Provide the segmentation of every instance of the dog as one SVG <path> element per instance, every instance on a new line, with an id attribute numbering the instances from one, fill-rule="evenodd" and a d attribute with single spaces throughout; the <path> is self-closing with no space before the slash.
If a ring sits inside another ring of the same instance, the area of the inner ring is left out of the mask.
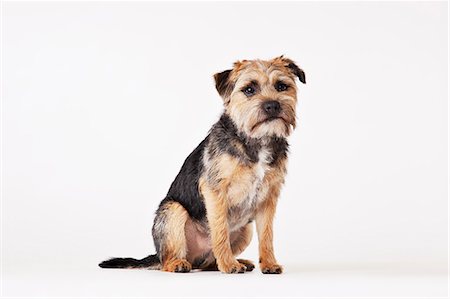
<path id="1" fill-rule="evenodd" d="M 297 79 L 306 84 L 304 71 L 291 59 L 281 56 L 270 60 L 245 60 L 235 62 L 233 68 L 214 75 L 216 89 L 223 100 L 224 110 L 219 120 L 211 128 L 208 135 L 187 158 L 165 197 L 158 207 L 152 230 L 156 253 L 142 259 L 124 258 L 113 258 L 98 264 L 103 268 L 138 268 L 157 269 L 170 272 L 189 272 L 193 269 L 208 270 L 218 270 L 224 273 L 242 273 L 253 270 L 255 266 L 250 260 L 235 259 L 251 243 L 253 222 L 255 222 L 259 241 L 259 264 L 263 274 L 280 274 L 284 270 L 275 258 L 273 244 L 273 223 L 277 202 L 286 173 L 288 146 L 287 138 L 296 127 Z"/>

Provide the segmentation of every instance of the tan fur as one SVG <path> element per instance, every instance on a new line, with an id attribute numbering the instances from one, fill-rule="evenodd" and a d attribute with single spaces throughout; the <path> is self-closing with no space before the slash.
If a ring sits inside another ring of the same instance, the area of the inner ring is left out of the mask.
<path id="1" fill-rule="evenodd" d="M 256 138 L 273 134 L 282 137 L 286 137 L 291 133 L 291 129 L 296 127 L 295 110 L 297 99 L 297 90 L 295 82 L 295 76 L 286 68 L 286 60 L 282 56 L 269 61 L 254 60 L 250 61 L 245 60 L 241 62 L 236 62 L 230 78 L 234 83 L 234 89 L 225 100 L 225 109 L 237 124 L 238 128 L 249 136 Z M 281 117 L 285 120 L 275 120 L 270 124 L 264 123 L 264 115 L 259 109 L 261 102 L 273 99 L 278 99 L 282 107 L 282 113 Z M 261 91 L 255 98 L 250 101 L 240 90 L 252 81 L 257 81 L 261 87 Z M 279 79 L 290 84 L 291 88 L 280 98 L 273 86 Z"/>
<path id="2" fill-rule="evenodd" d="M 278 193 L 279 193 L 279 188 L 273 186 L 269 192 L 269 196 L 267 200 L 262 203 L 258 208 L 256 215 L 256 224 L 259 242 L 260 265 L 261 269 L 263 269 L 277 265 L 276 259 L 274 255 L 273 240 L 273 221 L 275 213 Z"/>
<path id="3" fill-rule="evenodd" d="M 282 273 L 282 266 L 278 265 L 277 261 L 274 255 L 273 240 L 273 222 L 277 203 L 281 188 L 284 181 L 284 176 L 286 169 L 286 159 L 280 163 L 277 169 L 274 169 L 268 172 L 265 178 L 265 184 L 267 184 L 269 189 L 266 198 L 258 207 L 256 213 L 256 225 L 259 243 L 260 267 L 263 272 L 274 273 Z"/>
<path id="4" fill-rule="evenodd" d="M 210 167 L 210 172 L 218 173 L 214 176 L 214 181 L 220 181 L 220 184 L 217 185 L 209 179 L 209 187 L 217 192 L 224 193 L 225 195 L 228 207 L 238 206 L 245 199 L 249 192 L 254 187 L 253 185 L 257 176 L 257 165 L 247 165 L 239 161 L 238 159 L 227 154 L 223 154 L 216 159 Z"/>
<path id="5" fill-rule="evenodd" d="M 166 226 L 167 236 L 166 234 L 167 242 L 166 246 L 164 249 L 164 259 L 162 262 L 162 270 L 165 271 L 173 272 L 184 266 L 190 269 L 191 267 L 188 261 L 185 260 L 187 253 L 186 251 L 187 247 L 185 233 L 185 225 L 189 217 L 187 212 L 178 202 L 171 202 L 166 206 L 167 220 Z"/>
<path id="6" fill-rule="evenodd" d="M 231 249 L 230 236 L 228 226 L 228 221 L 227 217 L 228 213 L 228 203 L 225 195 L 228 184 L 225 182 L 218 186 L 219 191 L 214 191 L 205 183 L 201 180 L 199 184 L 202 195 L 203 194 L 207 211 L 207 216 L 209 224 L 211 235 L 212 249 L 217 262 L 218 267 L 220 271 L 227 273 L 241 272 L 245 271 L 245 266 L 236 260 Z"/>

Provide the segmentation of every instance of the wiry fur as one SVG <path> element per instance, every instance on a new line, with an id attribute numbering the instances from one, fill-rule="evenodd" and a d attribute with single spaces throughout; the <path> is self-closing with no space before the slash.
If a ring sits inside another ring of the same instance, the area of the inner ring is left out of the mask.
<path id="1" fill-rule="evenodd" d="M 246 60 L 234 63 L 234 68 L 215 75 L 216 87 L 224 102 L 224 112 L 217 123 L 213 125 L 208 135 L 188 157 L 171 186 L 167 195 L 157 210 L 152 232 L 157 253 L 141 260 L 116 258 L 100 263 L 101 268 L 143 268 L 160 269 L 171 272 L 188 272 L 192 269 L 219 270 L 225 273 L 240 273 L 253 270 L 254 266 L 251 261 L 234 258 L 248 246 L 252 236 L 253 221 L 255 221 L 259 240 L 260 266 L 263 273 L 282 273 L 282 268 L 276 261 L 273 250 L 273 220 L 279 194 L 286 172 L 288 145 L 286 138 L 290 135 L 296 124 L 297 89 L 295 77 L 305 84 L 305 73 L 291 60 L 281 56 L 268 61 L 258 60 Z"/>

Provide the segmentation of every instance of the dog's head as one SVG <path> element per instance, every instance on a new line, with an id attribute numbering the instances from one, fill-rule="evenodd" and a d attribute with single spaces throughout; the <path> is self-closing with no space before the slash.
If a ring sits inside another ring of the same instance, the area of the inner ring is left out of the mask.
<path id="1" fill-rule="evenodd" d="M 297 88 L 295 77 L 299 78 L 300 82 L 305 83 L 305 73 L 291 60 L 282 56 L 267 61 L 261 60 L 247 60 L 235 62 L 233 69 L 214 74 L 217 90 L 224 101 L 225 111 L 240 131 L 253 138 L 259 138 L 276 136 L 281 137 L 287 137 L 295 127 L 296 121 Z"/>

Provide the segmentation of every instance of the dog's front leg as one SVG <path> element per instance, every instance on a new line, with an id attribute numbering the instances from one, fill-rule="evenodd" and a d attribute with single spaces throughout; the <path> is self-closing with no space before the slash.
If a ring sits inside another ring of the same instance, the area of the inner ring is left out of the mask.
<path id="1" fill-rule="evenodd" d="M 223 192 L 215 191 L 208 187 L 207 184 L 201 184 L 201 191 L 204 198 L 207 212 L 207 217 L 209 225 L 211 238 L 212 248 L 216 261 L 219 270 L 224 273 L 242 273 L 246 271 L 246 266 L 238 262 L 233 255 L 230 242 L 230 236 L 228 226 L 228 205 L 225 194 L 225 189 Z"/>
<path id="2" fill-rule="evenodd" d="M 278 264 L 274 255 L 273 240 L 273 221 L 281 185 L 277 185 L 270 188 L 266 199 L 258 207 L 255 220 L 256 220 L 256 224 L 259 243 L 260 264 L 260 268 L 263 274 L 280 274 L 283 270 L 282 266 Z"/>

